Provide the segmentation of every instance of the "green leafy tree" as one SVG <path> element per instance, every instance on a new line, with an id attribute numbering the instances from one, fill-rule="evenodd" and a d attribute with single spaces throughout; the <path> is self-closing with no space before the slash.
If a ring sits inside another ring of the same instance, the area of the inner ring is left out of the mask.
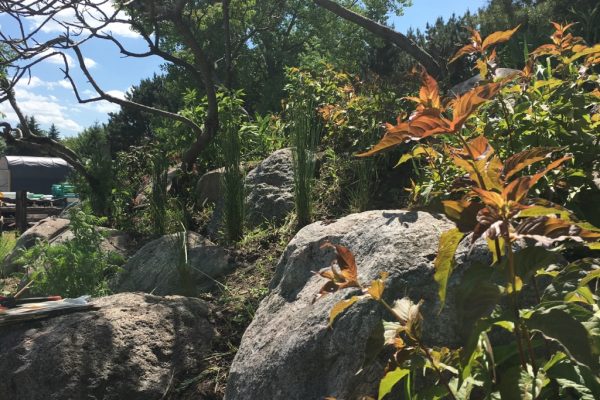
<path id="1" fill-rule="evenodd" d="M 75 152 L 81 159 L 85 166 L 88 173 L 96 179 L 99 184 L 93 187 L 87 184 L 87 180 L 77 179 L 75 181 L 78 191 L 82 196 L 90 201 L 94 213 L 104 216 L 110 215 L 110 204 L 113 185 L 113 165 L 111 157 L 110 146 L 105 127 L 97 123 L 92 126 L 83 130 L 78 136 L 64 140 L 65 144 Z"/>
<path id="2" fill-rule="evenodd" d="M 32 279 L 34 283 L 32 290 L 37 293 L 48 295 L 59 295 L 72 298 L 84 295 L 101 296 L 109 294 L 108 279 L 113 275 L 117 273 L 124 260 L 118 254 L 102 250 L 101 243 L 104 239 L 102 232 L 97 227 L 106 221 L 80 211 L 71 212 L 70 227 L 74 238 L 62 244 L 51 245 L 47 243 L 41 242 L 26 251 L 20 258 L 21 263 L 31 266 L 33 270 Z"/>

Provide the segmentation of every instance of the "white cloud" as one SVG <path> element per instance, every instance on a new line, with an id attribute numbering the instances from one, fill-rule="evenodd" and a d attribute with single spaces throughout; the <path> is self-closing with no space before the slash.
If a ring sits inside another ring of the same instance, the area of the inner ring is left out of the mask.
<path id="1" fill-rule="evenodd" d="M 71 85 L 68 80 L 64 79 L 55 82 L 49 81 L 45 81 L 36 76 L 31 76 L 31 78 L 22 78 L 19 82 L 20 87 L 27 87 L 31 89 L 34 88 L 44 88 L 50 90 L 52 90 L 58 87 L 66 89 L 72 89 Z"/>
<path id="2" fill-rule="evenodd" d="M 64 59 L 60 54 L 55 54 L 45 59 L 44 61 L 54 64 L 59 65 L 64 65 L 65 59 L 69 66 L 72 67 L 76 65 L 74 58 L 69 54 L 63 53 L 65 57 Z M 85 66 L 89 69 L 94 68 L 98 65 L 97 62 L 90 58 L 84 57 Z M 49 49 L 39 55 L 41 57 L 55 52 Z"/>
<path id="3" fill-rule="evenodd" d="M 125 99 L 125 92 L 118 90 L 110 90 L 105 92 L 107 93 L 107 94 L 120 99 Z"/>
<path id="4" fill-rule="evenodd" d="M 31 85 L 27 86 L 25 82 L 20 81 L 15 88 L 15 95 L 22 112 L 29 116 L 34 116 L 41 126 L 48 126 L 54 123 L 61 132 L 74 134 L 82 130 L 82 126 L 67 115 L 71 110 L 60 104 L 58 99 L 53 96 L 46 96 L 34 93 L 31 89 Z M 18 118 L 7 101 L 0 103 L 0 112 L 6 114 L 6 119 L 12 124 L 18 124 Z"/>
<path id="5" fill-rule="evenodd" d="M 120 106 L 116 104 L 106 101 L 102 100 L 104 101 L 99 101 L 94 103 L 94 110 L 100 113 L 105 113 L 105 114 L 118 112 L 120 110 Z"/>
<path id="6" fill-rule="evenodd" d="M 120 109 L 120 105 L 103 100 L 99 101 L 81 104 L 78 106 L 82 109 L 96 111 L 94 112 L 105 114 L 118 112 Z M 118 90 L 109 90 L 105 92 L 112 96 L 117 98 L 124 99 L 125 97 L 125 92 Z M 97 94 L 87 89 L 82 92 L 90 96 Z"/>

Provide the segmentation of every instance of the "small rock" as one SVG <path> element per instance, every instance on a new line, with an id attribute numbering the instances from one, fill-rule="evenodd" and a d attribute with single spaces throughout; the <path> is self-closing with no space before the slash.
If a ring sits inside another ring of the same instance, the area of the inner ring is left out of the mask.
<path id="1" fill-rule="evenodd" d="M 146 244 L 133 255 L 123 267 L 123 272 L 118 275 L 111 285 L 115 292 L 139 291 L 161 295 L 178 294 L 183 293 L 189 286 L 198 289 L 205 289 L 213 285 L 215 279 L 230 271 L 233 264 L 226 250 L 201 236 L 193 232 L 187 232 L 187 254 L 190 266 L 189 277 L 182 277 L 178 267 L 181 248 L 177 234 L 165 235 Z"/>
<path id="2" fill-rule="evenodd" d="M 222 200 L 223 192 L 222 185 L 222 181 L 225 169 L 224 168 L 220 168 L 208 172 L 201 176 L 196 185 L 196 201 L 198 205 L 211 204 L 216 204 Z"/>
<path id="3" fill-rule="evenodd" d="M 247 196 L 246 198 L 248 221 L 251 227 L 257 227 L 266 221 L 281 222 L 294 208 L 294 178 L 292 153 L 291 149 L 285 148 L 274 152 L 247 175 L 245 182 Z"/>

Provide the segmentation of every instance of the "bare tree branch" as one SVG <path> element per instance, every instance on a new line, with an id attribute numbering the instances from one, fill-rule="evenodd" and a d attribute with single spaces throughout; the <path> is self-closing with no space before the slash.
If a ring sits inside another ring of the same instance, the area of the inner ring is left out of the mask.
<path id="1" fill-rule="evenodd" d="M 427 70 L 429 74 L 439 79 L 445 75 L 444 71 L 437 61 L 428 53 L 420 47 L 412 40 L 403 34 L 352 11 L 342 6 L 331 0 L 312 0 L 315 4 L 335 14 L 340 17 L 356 24 L 376 35 L 392 43 L 409 54 Z"/>

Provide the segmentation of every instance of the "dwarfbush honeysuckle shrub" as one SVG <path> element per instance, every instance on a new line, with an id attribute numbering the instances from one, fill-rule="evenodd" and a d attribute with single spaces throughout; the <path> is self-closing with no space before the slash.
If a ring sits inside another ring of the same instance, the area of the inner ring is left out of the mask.
<path id="1" fill-rule="evenodd" d="M 361 289 L 361 294 L 340 301 L 331 309 L 329 322 L 335 329 L 335 319 L 349 307 L 360 301 L 377 301 L 387 312 L 387 319 L 381 323 L 379 346 L 375 353 L 387 346 L 393 349 L 379 388 L 378 398 L 439 399 L 600 399 L 600 321 L 599 292 L 600 264 L 597 259 L 585 258 L 568 261 L 561 253 L 575 247 L 587 247 L 589 253 L 600 249 L 600 229 L 570 210 L 561 196 L 543 196 L 560 181 L 569 181 L 569 172 L 588 165 L 579 142 L 571 144 L 560 130 L 545 133 L 560 139 L 532 144 L 522 139 L 522 124 L 518 113 L 502 114 L 504 109 L 515 106 L 520 100 L 509 96 L 520 90 L 544 97 L 532 81 L 538 56 L 549 55 L 560 59 L 547 61 L 547 67 L 566 79 L 555 85 L 580 93 L 585 98 L 596 96 L 598 79 L 592 75 L 600 53 L 599 46 L 588 47 L 566 32 L 569 26 L 555 25 L 553 44 L 536 49 L 524 71 L 497 81 L 493 80 L 496 58 L 495 46 L 509 39 L 516 30 L 494 33 L 484 40 L 472 29 L 472 44 L 461 49 L 455 58 L 470 54 L 478 55 L 477 67 L 485 80 L 471 91 L 452 99 L 443 99 L 436 81 L 425 72 L 421 74 L 423 84 L 418 97 L 413 98 L 418 107 L 410 117 L 400 116 L 396 125 L 389 124 L 382 140 L 362 156 L 368 156 L 400 144 L 420 142 L 399 161 L 420 157 L 430 169 L 429 178 L 437 176 L 437 194 L 446 215 L 457 226 L 441 235 L 434 265 L 440 303 L 439 312 L 444 312 L 447 284 L 453 272 L 457 247 L 464 241 L 471 247 L 479 240 L 484 240 L 493 256 L 491 265 L 474 264 L 463 272 L 455 297 L 466 339 L 461 348 L 432 347 L 422 339 L 421 304 L 404 297 L 390 304 L 384 298 L 387 274 L 369 283 L 359 282 L 356 262 L 349 248 L 329 243 L 323 245 L 334 248 L 338 259 L 331 267 L 318 273 L 327 280 L 318 296 L 348 288 Z M 581 134 L 593 137 L 597 147 L 599 138 L 597 110 L 589 109 L 585 124 L 574 121 L 556 122 L 585 128 Z M 585 83 L 567 85 L 571 67 L 564 63 L 583 60 Z M 490 126 L 511 131 L 498 138 L 483 121 L 482 114 Z M 367 354 L 365 360 L 374 360 L 374 354 Z"/>
<path id="2" fill-rule="evenodd" d="M 480 87 L 490 83 L 500 83 L 499 90 L 464 122 L 465 136 L 485 135 L 503 159 L 532 147 L 566 147 L 573 156 L 572 162 L 562 168 L 559 178 L 551 182 L 543 179 L 535 190 L 541 196 L 566 206 L 596 225 L 600 225 L 600 210 L 586 205 L 600 200 L 600 192 L 594 184 L 594 173 L 600 169 L 597 155 L 600 151 L 600 89 L 599 63 L 600 45 L 588 46 L 579 39 L 569 34 L 569 25 L 554 24 L 556 30 L 551 39 L 552 43 L 541 47 L 529 54 L 522 71 L 513 71 L 512 78 L 493 82 L 499 62 L 495 47 L 502 44 L 497 39 L 507 39 L 515 30 L 500 32 L 482 40 L 477 31 L 472 31 L 472 44 L 465 46 L 456 56 L 472 58 L 475 69 L 483 78 Z M 452 195 L 455 181 L 462 174 L 444 158 L 443 145 L 447 143 L 457 144 L 456 139 L 446 134 L 442 142 L 419 142 L 419 136 L 408 139 L 395 131 L 406 132 L 409 120 L 413 131 L 425 120 L 419 116 L 421 106 L 429 113 L 440 111 L 446 118 L 454 108 L 449 106 L 456 99 L 451 91 L 445 99 L 441 94 L 436 82 L 424 77 L 424 87 L 431 97 L 424 97 L 422 88 L 416 111 L 408 118 L 402 118 L 393 130 L 388 126 L 385 142 L 391 147 L 410 140 L 415 143 L 400 162 L 410 161 L 416 164 L 415 179 L 411 195 L 414 205 L 427 205 L 434 199 Z M 390 147 L 380 146 L 370 151 L 380 152 Z M 440 133 L 428 130 L 427 135 Z M 434 168 L 422 168 L 426 165 Z"/>

